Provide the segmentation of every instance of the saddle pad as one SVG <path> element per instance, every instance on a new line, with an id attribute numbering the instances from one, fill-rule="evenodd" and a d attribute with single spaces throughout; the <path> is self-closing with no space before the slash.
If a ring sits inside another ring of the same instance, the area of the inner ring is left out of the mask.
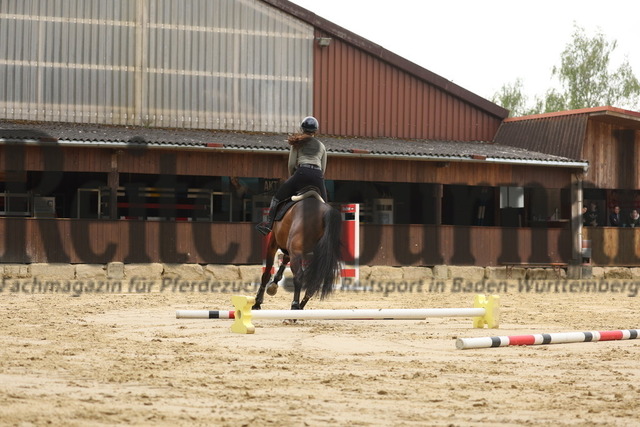
<path id="1" fill-rule="evenodd" d="M 279 221 L 283 218 L 286 213 L 293 205 L 297 203 L 297 202 L 292 201 L 291 199 L 287 199 L 278 205 L 276 215 L 274 219 L 275 221 Z"/>
<path id="2" fill-rule="evenodd" d="M 280 221 L 291 207 L 299 201 L 294 201 L 289 198 L 283 201 L 278 205 L 277 210 L 274 221 Z M 303 194 L 309 191 L 313 191 L 320 194 L 320 190 L 314 186 L 307 186 L 296 192 L 295 196 Z"/>

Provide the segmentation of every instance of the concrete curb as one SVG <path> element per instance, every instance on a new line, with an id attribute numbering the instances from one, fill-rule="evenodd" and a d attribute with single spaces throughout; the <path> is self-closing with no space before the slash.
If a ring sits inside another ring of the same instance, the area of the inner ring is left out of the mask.
<path id="1" fill-rule="evenodd" d="M 40 263 L 28 264 L 0 264 L 0 273 L 3 279 L 19 279 L 40 278 L 64 280 L 129 280 L 136 278 L 159 280 L 164 278 L 192 280 L 240 281 L 257 283 L 262 273 L 262 265 L 234 265 L 164 264 L 160 263 L 138 264 L 124 264 L 120 262 L 113 262 L 105 265 Z M 566 269 L 555 270 L 551 268 L 525 268 L 515 267 L 507 271 L 506 267 L 451 266 L 437 265 L 432 267 L 421 267 L 361 266 L 360 271 L 360 279 L 364 281 L 371 280 L 380 281 L 425 280 L 448 280 L 456 278 L 472 281 L 488 279 L 495 280 L 519 279 L 538 280 L 575 279 L 568 276 Z M 640 268 L 606 267 L 597 267 L 583 266 L 578 268 L 583 279 L 617 279 L 640 280 Z M 290 277 L 289 269 L 285 277 Z"/>

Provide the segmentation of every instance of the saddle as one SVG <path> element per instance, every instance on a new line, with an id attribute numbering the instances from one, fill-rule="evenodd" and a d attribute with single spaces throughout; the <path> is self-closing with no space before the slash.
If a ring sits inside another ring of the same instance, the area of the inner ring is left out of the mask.
<path id="1" fill-rule="evenodd" d="M 313 197 L 325 204 L 325 200 L 321 197 L 321 191 L 317 187 L 313 186 L 306 186 L 297 192 L 296 194 L 289 198 L 284 200 L 278 205 L 276 214 L 274 220 L 279 222 L 284 216 L 289 209 L 298 202 L 306 198 Z"/>

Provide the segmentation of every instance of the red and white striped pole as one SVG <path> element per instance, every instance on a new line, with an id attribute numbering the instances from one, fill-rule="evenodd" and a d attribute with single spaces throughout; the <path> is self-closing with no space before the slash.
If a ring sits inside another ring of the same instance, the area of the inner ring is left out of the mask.
<path id="1" fill-rule="evenodd" d="M 538 345 L 606 341 L 637 339 L 639 336 L 639 329 L 630 329 L 628 330 L 596 331 L 551 333 L 509 336 L 502 336 L 471 338 L 458 338 L 455 346 L 459 349 L 470 349 L 526 345 Z"/>
<path id="2" fill-rule="evenodd" d="M 359 221 L 360 213 L 359 204 L 342 204 L 341 211 L 343 223 L 342 228 L 342 241 L 344 242 L 342 256 L 344 264 L 341 270 L 341 278 L 353 279 L 356 283 L 359 279 L 359 260 L 360 250 Z"/>

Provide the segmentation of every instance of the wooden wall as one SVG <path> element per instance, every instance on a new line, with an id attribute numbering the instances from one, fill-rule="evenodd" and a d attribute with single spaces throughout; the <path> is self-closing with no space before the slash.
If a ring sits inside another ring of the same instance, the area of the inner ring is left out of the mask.
<path id="1" fill-rule="evenodd" d="M 90 172 L 107 172 L 111 170 L 111 156 L 114 151 L 109 149 L 92 148 L 74 149 L 57 145 L 38 144 L 39 146 L 13 143 L 0 145 L 0 166 L 3 170 L 20 171 L 66 171 L 75 172 L 79 171 Z"/>
<path id="2" fill-rule="evenodd" d="M 535 183 L 552 188 L 562 188 L 569 185 L 571 172 L 567 169 L 518 165 L 501 165 L 490 163 L 473 163 L 383 159 L 334 156 L 328 163 L 325 179 L 349 181 L 417 182 L 470 185 L 489 185 L 518 184 L 524 185 Z M 211 176 L 237 176 L 275 178 L 285 178 L 289 176 L 286 167 L 287 154 L 233 153 L 214 152 L 208 153 L 200 151 L 186 152 L 168 152 L 157 150 L 150 152 L 143 160 L 124 153 L 119 161 L 119 171 L 124 172 L 151 173 L 155 174 L 162 173 L 165 164 L 164 173 L 168 172 L 166 168 L 175 163 L 175 174 L 185 174 Z"/>
<path id="3" fill-rule="evenodd" d="M 596 266 L 640 266 L 640 229 L 634 228 L 604 227 L 583 227 L 583 240 L 587 240 L 591 242 L 592 254 L 591 263 Z"/>
<path id="4" fill-rule="evenodd" d="M 327 179 L 354 181 L 415 182 L 468 185 L 486 185 L 490 186 L 511 185 L 518 185 L 525 186 L 531 184 L 541 185 L 548 188 L 559 188 L 568 187 L 571 181 L 571 171 L 566 168 L 498 164 L 478 162 L 450 162 L 374 159 L 363 159 L 339 157 L 334 157 L 327 169 Z"/>
<path id="5" fill-rule="evenodd" d="M 207 223 L 144 221 L 121 221 L 61 219 L 0 218 L 0 263 L 58 262 L 75 263 L 103 263 L 121 261 L 128 263 L 149 262 L 217 264 L 262 264 L 261 237 L 250 223 Z M 570 262 L 571 253 L 569 229 L 522 228 L 461 226 L 384 225 L 362 224 L 360 230 L 363 265 L 469 265 L 494 266 L 509 262 Z M 592 264 L 598 266 L 640 266 L 640 229 L 602 227 L 594 228 L 584 227 L 582 239 L 592 241 Z"/>
<path id="6" fill-rule="evenodd" d="M 233 223 L 87 220 L 14 218 L 0 218 L 0 260 L 4 263 L 58 262 L 65 263 L 94 263 L 103 264 L 114 261 L 129 263 L 163 262 L 168 263 L 231 264 L 262 264 L 262 238 L 250 223 Z M 363 224 L 360 231 L 361 261 L 363 265 L 391 265 L 395 266 L 448 264 L 490 266 L 510 262 L 543 262 L 568 261 L 571 253 L 569 229 L 559 229 L 402 225 L 381 225 Z"/>
<path id="7" fill-rule="evenodd" d="M 286 178 L 288 174 L 286 165 L 287 153 L 275 154 L 195 150 L 153 149 L 142 150 L 87 147 L 82 149 L 58 146 L 5 146 L 0 146 L 0 164 L 7 170 L 16 170 L 88 172 L 110 172 L 113 168 L 122 173 L 130 173 L 175 175 L 261 177 L 268 178 Z M 539 185 L 549 188 L 563 188 L 569 186 L 571 170 L 564 168 L 518 165 L 503 165 L 479 162 L 448 162 L 387 159 L 333 156 L 328 165 L 325 179 L 352 181 L 408 182 L 498 186 L 503 185 Z"/>
<path id="8" fill-rule="evenodd" d="M 90 172 L 109 172 L 115 169 L 122 173 L 164 174 L 214 176 L 281 177 L 287 175 L 287 153 L 277 154 L 230 152 L 198 150 L 110 148 L 86 147 L 81 148 L 57 145 L 44 145 L 36 146 L 16 144 L 12 145 L 0 145 L 0 165 L 5 170 Z"/>
<path id="9" fill-rule="evenodd" d="M 634 130 L 611 123 L 592 119 L 589 122 L 583 152 L 583 157 L 589 160 L 590 165 L 588 174 L 585 178 L 585 188 L 591 188 L 624 189 L 633 190 L 640 188 L 640 172 L 639 168 L 640 160 L 640 131 Z"/>
<path id="10" fill-rule="evenodd" d="M 453 83 L 446 81 L 447 88 L 439 87 L 420 77 L 421 72 L 438 81 L 443 79 L 417 67 L 414 73 L 404 71 L 395 63 L 386 61 L 337 38 L 333 38 L 330 47 L 316 47 L 314 58 L 314 115 L 321 121 L 323 133 L 333 135 L 469 141 L 491 141 L 507 112 L 488 112 L 489 108 L 499 110 L 475 95 L 459 89 Z M 485 109 L 461 97 L 466 96 L 485 106 Z M 331 37 L 321 31 L 317 31 L 316 37 Z M 460 92 L 462 96 L 455 96 L 453 92 Z"/>
<path id="11" fill-rule="evenodd" d="M 97 263 L 102 264 L 114 261 L 129 263 L 163 262 L 168 263 L 225 263 L 244 264 L 261 263 L 261 237 L 250 223 L 174 222 L 164 221 L 56 219 L 11 218 L 0 218 L 0 261 L 6 263 L 57 262 L 68 263 Z"/>
<path id="12" fill-rule="evenodd" d="M 571 238 L 569 229 L 548 229 L 497 227 L 413 225 L 366 225 L 361 225 L 361 257 L 363 264 L 404 266 L 409 265 L 458 265 L 499 266 L 505 263 L 522 262 L 568 262 L 571 257 Z"/>

